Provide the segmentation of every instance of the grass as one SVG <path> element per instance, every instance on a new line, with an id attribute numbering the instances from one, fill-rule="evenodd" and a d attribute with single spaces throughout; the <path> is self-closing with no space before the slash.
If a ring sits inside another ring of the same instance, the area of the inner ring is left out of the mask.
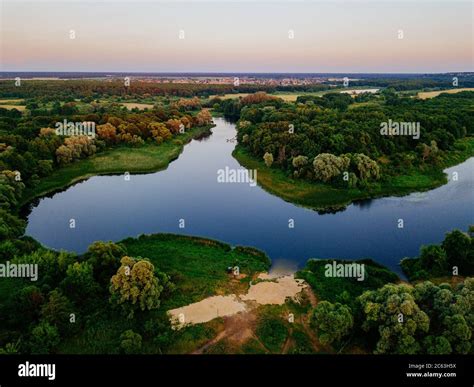
<path id="1" fill-rule="evenodd" d="M 124 102 L 120 104 L 124 106 L 129 110 L 132 110 L 133 108 L 137 108 L 141 110 L 144 110 L 145 108 L 152 109 L 154 105 L 153 104 L 141 103 L 132 103 L 134 102 L 126 103 Z"/>
<path id="2" fill-rule="evenodd" d="M 178 158 L 183 149 L 185 144 L 195 138 L 209 131 L 209 127 L 198 127 L 176 137 L 160 145 L 147 143 L 140 147 L 136 147 L 122 146 L 106 150 L 86 159 L 80 160 L 56 170 L 50 175 L 42 179 L 38 185 L 25 191 L 22 200 L 22 206 L 33 199 L 64 188 L 83 180 L 96 175 L 121 174 L 126 172 L 133 173 L 150 173 L 167 168 L 170 162 Z"/>
<path id="3" fill-rule="evenodd" d="M 171 276 L 173 282 L 177 288 L 172 297 L 163 303 L 166 310 L 183 306 L 217 294 L 230 294 L 243 287 L 248 287 L 248 281 L 233 279 L 227 272 L 228 267 L 239 266 L 241 273 L 250 277 L 257 272 L 267 271 L 270 265 L 270 259 L 262 252 L 252 248 L 233 248 L 228 244 L 213 240 L 196 237 L 168 234 L 156 234 L 152 235 L 143 235 L 138 238 L 127 238 L 121 242 L 126 248 L 129 255 L 149 258 L 154 265 Z"/>
<path id="4" fill-rule="evenodd" d="M 314 92 L 280 92 L 272 93 L 271 95 L 278 97 L 282 99 L 286 102 L 292 102 L 296 101 L 298 96 L 305 96 L 309 95 L 314 96 L 322 96 L 325 94 L 333 92 L 350 91 L 364 89 L 368 88 L 364 87 L 342 88 L 336 87 L 331 89 Z M 244 97 L 249 95 L 251 93 L 229 93 L 231 94 L 217 95 L 213 95 L 208 98 L 212 98 L 217 97 L 224 100 L 229 99 Z"/>
<path id="5" fill-rule="evenodd" d="M 232 154 L 244 168 L 258 170 L 258 184 L 267 191 L 287 201 L 306 207 L 323 211 L 341 209 L 354 201 L 386 196 L 402 196 L 414 192 L 430 190 L 446 183 L 447 179 L 443 169 L 456 165 L 474 156 L 474 138 L 470 137 L 456 142 L 456 150 L 446 154 L 438 167 L 421 171 L 413 169 L 406 174 L 393 177 L 365 190 L 344 188 L 336 188 L 325 184 L 298 179 L 294 179 L 284 171 L 276 167 L 272 168 L 267 167 L 262 160 L 258 160 L 243 147 L 238 145 Z"/>
<path id="6" fill-rule="evenodd" d="M 474 91 L 474 88 L 458 88 L 456 89 L 451 89 L 435 91 L 421 92 L 418 93 L 418 98 L 422 99 L 426 99 L 433 98 L 443 93 L 453 94 L 458 93 L 464 91 Z"/>
<path id="7" fill-rule="evenodd" d="M 227 274 L 227 267 L 238 265 L 241 272 L 250 277 L 257 272 L 267 271 L 270 265 L 268 257 L 262 252 L 252 248 L 233 247 L 223 242 L 203 238 L 169 234 L 155 234 L 151 235 L 143 235 L 138 238 L 128 238 L 120 242 L 125 246 L 130 256 L 148 258 L 160 270 L 170 275 L 176 289 L 162 301 L 159 309 L 145 312 L 137 312 L 134 319 L 130 320 L 118 312 L 110 309 L 105 305 L 100 308 L 101 312 L 87 318 L 84 328 L 74 336 L 65 338 L 58 349 L 58 353 L 93 354 L 118 353 L 120 345 L 120 334 L 126 330 L 131 329 L 143 335 L 143 347 L 141 352 L 145 354 L 162 353 L 190 353 L 214 337 L 222 329 L 223 319 L 216 319 L 207 323 L 189 326 L 177 331 L 171 330 L 168 326 L 167 310 L 194 302 L 215 294 L 232 293 L 241 285 L 248 287 L 247 281 L 237 280 Z M 154 334 L 146 335 L 143 330 L 145 321 L 153 321 L 160 326 Z M 107 299 L 99 302 L 107 303 Z"/>
<path id="8" fill-rule="evenodd" d="M 4 104 L 0 104 L 0 108 L 7 109 L 7 110 L 11 110 L 16 109 L 21 112 L 25 110 L 26 108 L 26 106 L 24 105 L 16 105 Z"/>
<path id="9" fill-rule="evenodd" d="M 355 298 L 367 290 L 377 289 L 388 283 L 395 283 L 399 282 L 398 276 L 383 266 L 369 259 L 355 261 L 335 260 L 339 263 L 350 263 L 354 262 L 365 265 L 365 277 L 363 281 L 358 281 L 357 278 L 333 277 L 326 277 L 325 272 L 325 264 L 332 264 L 333 260 L 328 260 L 310 259 L 307 263 L 305 268 L 297 273 L 296 277 L 305 280 L 311 287 L 320 300 L 326 300 L 332 302 L 340 302 L 346 304 L 350 304 L 354 302 Z"/>
<path id="10" fill-rule="evenodd" d="M 262 344 L 272 353 L 281 353 L 284 344 L 289 334 L 289 327 L 287 322 L 281 317 L 282 308 L 273 306 L 265 306 L 261 308 L 261 314 L 258 321 L 255 333 Z"/>

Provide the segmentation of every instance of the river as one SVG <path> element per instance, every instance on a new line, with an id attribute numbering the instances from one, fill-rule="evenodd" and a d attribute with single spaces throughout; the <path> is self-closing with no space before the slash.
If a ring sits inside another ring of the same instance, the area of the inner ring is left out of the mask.
<path id="1" fill-rule="evenodd" d="M 231 244 L 253 246 L 263 250 L 271 257 L 274 270 L 292 270 L 302 267 L 308 258 L 371 258 L 400 274 L 399 261 L 406 256 L 417 256 L 421 245 L 441 242 L 446 232 L 456 228 L 464 230 L 474 222 L 474 157 L 446 171 L 450 177 L 448 184 L 428 192 L 411 194 L 407 196 L 380 198 L 350 205 L 346 210 L 332 214 L 319 214 L 315 211 L 294 205 L 268 193 L 260 187 L 244 183 L 218 183 L 217 170 L 226 168 L 241 168 L 231 154 L 236 144 L 227 140 L 236 136 L 235 125 L 220 118 L 214 118 L 216 125 L 211 136 L 187 144 L 182 154 L 166 170 L 144 175 L 131 175 L 129 182 L 122 176 L 96 176 L 38 201 L 29 213 L 26 233 L 50 248 L 84 252 L 90 243 L 97 240 L 117 241 L 142 234 L 166 232 L 200 236 L 221 240 Z M 459 174 L 457 182 L 451 178 L 453 170 Z M 69 228 L 70 219 L 75 219 L 76 228 Z M 398 219 L 404 219 L 404 228 L 398 228 Z M 289 219 L 294 219 L 294 228 L 289 228 Z M 184 228 L 180 228 L 180 219 L 184 220 Z"/>

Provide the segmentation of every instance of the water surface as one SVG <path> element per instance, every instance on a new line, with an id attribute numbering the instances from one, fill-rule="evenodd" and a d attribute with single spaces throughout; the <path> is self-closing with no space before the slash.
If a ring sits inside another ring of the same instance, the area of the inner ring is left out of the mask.
<path id="1" fill-rule="evenodd" d="M 89 244 L 97 240 L 117 241 L 145 233 L 172 232 L 218 239 L 234 245 L 248 245 L 262 249 L 271 257 L 275 267 L 301 268 L 308 258 L 345 258 L 356 259 L 369 257 L 400 273 L 399 262 L 402 257 L 418 255 L 420 245 L 441 242 L 446 232 L 455 228 L 464 230 L 474 221 L 474 158 L 447 170 L 450 181 L 446 185 L 425 193 L 416 193 L 403 197 L 391 197 L 366 201 L 348 206 L 346 210 L 333 214 L 319 214 L 315 211 L 294 205 L 268 193 L 260 187 L 242 183 L 217 183 L 217 170 L 226 168 L 242 168 L 231 155 L 236 143 L 227 141 L 235 136 L 235 125 L 216 117 L 212 135 L 199 141 L 194 140 L 185 147 L 184 151 L 166 170 L 146 175 L 132 175 L 129 182 L 122 176 L 96 176 L 70 187 L 66 190 L 41 199 L 28 216 L 27 233 L 49 247 L 84 252 Z M 69 228 L 69 221 L 73 218 L 77 224 L 75 229 Z M 404 229 L 397 228 L 398 219 L 404 219 Z M 452 179 L 452 171 L 458 172 L 458 181 Z M 185 220 L 185 228 L 179 228 L 180 218 Z M 294 219 L 294 228 L 289 228 L 289 219 Z"/>

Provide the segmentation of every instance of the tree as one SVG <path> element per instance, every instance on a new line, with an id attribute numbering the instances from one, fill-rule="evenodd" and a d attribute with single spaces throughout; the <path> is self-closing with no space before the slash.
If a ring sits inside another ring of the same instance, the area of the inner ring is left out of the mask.
<path id="1" fill-rule="evenodd" d="M 12 307 L 15 313 L 13 317 L 18 325 L 23 325 L 28 324 L 38 319 L 41 308 L 44 302 L 44 297 L 40 289 L 34 285 L 30 285 L 20 289 L 14 294 L 12 299 L 13 303 Z"/>
<path id="2" fill-rule="evenodd" d="M 120 347 L 124 354 L 139 354 L 142 346 L 142 338 L 140 334 L 136 333 L 132 330 L 127 330 L 121 334 L 120 338 L 121 342 Z"/>
<path id="3" fill-rule="evenodd" d="M 56 151 L 56 155 L 58 163 L 62 165 L 64 165 L 70 163 L 73 159 L 73 155 L 72 150 L 68 147 L 64 145 L 61 145 Z"/>
<path id="4" fill-rule="evenodd" d="M 57 328 L 51 325 L 45 321 L 41 321 L 38 325 L 33 328 L 30 334 L 29 341 L 29 346 L 31 354 L 48 354 L 58 345 L 60 341 L 60 337 Z"/>
<path id="5" fill-rule="evenodd" d="M 308 164 L 308 157 L 301 155 L 294 157 L 292 161 L 292 164 L 295 169 L 299 169 L 299 168 L 303 167 Z"/>
<path id="6" fill-rule="evenodd" d="M 87 262 L 76 262 L 68 266 L 65 277 L 61 283 L 61 287 L 67 297 L 72 300 L 78 305 L 84 305 L 97 293 L 99 288 L 93 277 L 93 269 L 91 264 Z"/>
<path id="7" fill-rule="evenodd" d="M 99 139 L 103 140 L 108 144 L 114 144 L 116 143 L 118 138 L 117 139 L 116 127 L 110 123 L 106 123 L 106 124 L 97 126 L 97 134 L 99 138 Z"/>
<path id="8" fill-rule="evenodd" d="M 121 306 L 123 311 L 126 313 L 128 318 L 133 318 L 134 313 L 137 309 L 143 311 L 146 310 L 157 309 L 160 305 L 160 297 L 163 291 L 170 285 L 169 278 L 166 274 L 159 272 L 155 276 L 155 266 L 147 259 L 137 259 L 126 256 L 121 259 L 121 265 L 111 280 L 110 291 L 111 294 L 110 303 Z"/>
<path id="9" fill-rule="evenodd" d="M 212 123 L 212 117 L 208 109 L 202 109 L 196 116 L 196 122 L 197 126 L 203 126 L 208 125 Z"/>
<path id="10" fill-rule="evenodd" d="M 58 331 L 63 333 L 68 332 L 71 324 L 70 320 L 70 316 L 74 309 L 71 303 L 67 297 L 62 294 L 59 290 L 55 289 L 49 293 L 48 297 L 48 301 L 42 306 L 41 313 L 42 319 L 51 325 L 56 327 Z"/>
<path id="11" fill-rule="evenodd" d="M 272 154 L 268 152 L 266 152 L 263 157 L 265 163 L 267 167 L 271 167 L 273 163 L 274 159 Z"/>
<path id="12" fill-rule="evenodd" d="M 357 298 L 361 307 L 363 318 L 362 329 L 375 335 L 378 334 L 378 340 L 376 346 L 375 353 L 381 354 L 386 353 L 409 354 L 415 354 L 420 352 L 421 348 L 418 338 L 428 331 L 430 322 L 428 315 L 422 311 L 415 301 L 413 288 L 406 285 L 398 285 L 388 284 L 379 289 L 365 292 Z"/>
<path id="13" fill-rule="evenodd" d="M 419 259 L 422 268 L 429 271 L 433 274 L 437 274 L 441 275 L 446 273 L 448 261 L 447 260 L 447 256 L 445 250 L 441 246 L 435 245 L 430 245 L 428 246 L 422 246 Z"/>
<path id="14" fill-rule="evenodd" d="M 319 339 L 322 344 L 330 344 L 334 342 L 338 342 L 349 333 L 353 325 L 353 319 L 350 308 L 348 306 L 337 303 L 333 304 L 327 301 L 320 301 L 314 310 L 310 321 L 317 331 Z"/>
<path id="15" fill-rule="evenodd" d="M 25 226 L 25 222 L 9 212 L 0 208 L 0 240 L 18 237 L 23 234 Z"/>
<path id="16" fill-rule="evenodd" d="M 109 242 L 97 241 L 90 245 L 86 254 L 85 255 L 87 262 L 91 264 L 93 268 L 94 277 L 101 286 L 105 286 L 109 284 L 111 278 L 120 266 L 120 259 L 127 254 L 124 246 Z"/>
<path id="17" fill-rule="evenodd" d="M 452 350 L 450 342 L 443 336 L 438 336 L 438 337 L 430 335 L 425 338 L 423 342 L 423 346 L 427 354 L 434 355 L 442 355 L 451 354 Z"/>
<path id="18" fill-rule="evenodd" d="M 471 344 L 470 340 L 472 336 L 472 326 L 470 327 L 464 316 L 460 314 L 455 314 L 451 316 L 448 316 L 444 319 L 443 324 L 446 327 L 444 331 L 444 335 L 450 343 L 454 346 L 456 353 L 467 354 L 471 348 Z"/>
<path id="19" fill-rule="evenodd" d="M 357 169 L 359 173 L 359 177 L 361 180 L 378 179 L 380 176 L 380 169 L 376 162 L 367 156 L 363 154 L 355 154 L 355 158 Z"/>
<path id="20" fill-rule="evenodd" d="M 168 139 L 172 137 L 172 135 L 170 131 L 165 125 L 165 124 L 157 122 L 151 122 L 148 126 L 151 135 L 155 140 L 159 144 Z"/>
<path id="21" fill-rule="evenodd" d="M 316 178 L 323 181 L 323 182 L 327 182 L 336 176 L 340 175 L 340 174 L 348 169 L 350 163 L 350 159 L 345 156 L 338 157 L 332 154 L 328 153 L 321 153 L 314 158 L 313 165 Z"/>
<path id="22" fill-rule="evenodd" d="M 448 262 L 450 266 L 458 266 L 460 274 L 468 275 L 473 273 L 474 269 L 474 244 L 473 239 L 466 234 L 458 230 L 447 233 L 442 245 L 443 248 L 446 252 Z"/>

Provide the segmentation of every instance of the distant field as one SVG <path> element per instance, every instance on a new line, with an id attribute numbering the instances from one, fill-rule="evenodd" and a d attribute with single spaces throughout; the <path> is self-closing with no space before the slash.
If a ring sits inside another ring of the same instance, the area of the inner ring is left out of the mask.
<path id="1" fill-rule="evenodd" d="M 234 94 L 214 95 L 209 96 L 209 98 L 219 98 L 224 100 L 226 99 L 230 99 L 235 98 L 244 97 L 250 94 L 248 93 L 236 93 Z"/>
<path id="2" fill-rule="evenodd" d="M 282 99 L 287 102 L 295 102 L 298 96 L 308 95 L 317 96 L 322 96 L 330 92 L 340 92 L 344 91 L 346 93 L 354 92 L 354 97 L 357 90 L 362 91 L 360 90 L 365 90 L 369 91 L 374 89 L 354 88 L 349 89 L 345 88 L 333 88 L 335 89 L 326 90 L 315 92 L 288 92 L 286 93 L 282 92 L 278 92 L 270 95 L 278 97 Z M 217 97 L 224 100 L 228 99 L 244 97 L 250 94 L 248 93 L 237 93 L 233 94 L 215 95 L 209 97 L 212 98 Z"/>
<path id="3" fill-rule="evenodd" d="M 23 104 L 24 102 L 24 100 L 22 99 L 0 99 L 0 104 Z"/>
<path id="4" fill-rule="evenodd" d="M 27 106 L 21 104 L 24 103 L 24 99 L 0 99 L 0 108 L 8 109 L 9 110 L 16 109 L 20 111 L 24 111 L 26 107 Z"/>
<path id="5" fill-rule="evenodd" d="M 0 104 L 0 108 L 9 109 L 7 110 L 17 109 L 19 111 L 23 111 L 27 108 L 26 107 L 25 105 L 8 105 Z"/>
<path id="6" fill-rule="evenodd" d="M 447 93 L 451 94 L 458 93 L 464 91 L 474 91 L 474 88 L 460 88 L 458 89 L 454 89 L 444 90 L 425 92 L 419 92 L 418 94 L 418 98 L 422 99 L 426 99 L 433 98 L 443 93 Z"/>
<path id="7" fill-rule="evenodd" d="M 141 109 L 139 110 L 144 110 L 145 108 L 152 109 L 154 105 L 153 104 L 139 103 L 120 103 L 128 109 L 130 110 L 136 108 Z"/>

